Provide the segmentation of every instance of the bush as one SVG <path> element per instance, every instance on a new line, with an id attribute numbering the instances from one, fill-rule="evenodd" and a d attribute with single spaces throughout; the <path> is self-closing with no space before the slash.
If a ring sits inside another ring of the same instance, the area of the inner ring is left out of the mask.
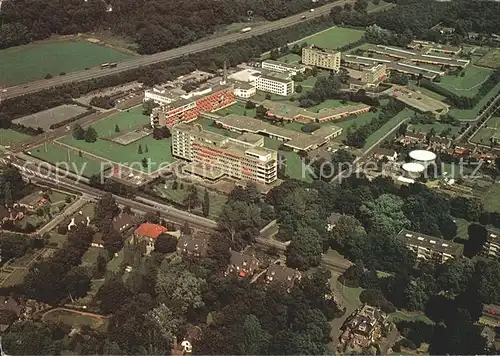
<path id="1" fill-rule="evenodd" d="M 49 79 L 53 78 L 53 77 L 49 72 L 47 75 L 46 73 L 45 79 Z"/>
<path id="2" fill-rule="evenodd" d="M 375 307 L 379 307 L 383 311 L 386 313 L 392 313 L 396 311 L 396 309 L 393 304 L 386 299 L 382 292 L 378 289 L 366 289 L 361 292 L 360 297 L 360 301 Z"/>

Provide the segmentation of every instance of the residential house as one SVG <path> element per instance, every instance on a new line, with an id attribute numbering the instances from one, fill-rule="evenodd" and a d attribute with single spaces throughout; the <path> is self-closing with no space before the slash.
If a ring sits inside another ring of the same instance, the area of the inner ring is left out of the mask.
<path id="1" fill-rule="evenodd" d="M 452 141 L 446 138 L 435 136 L 434 136 L 429 139 L 429 149 L 438 151 L 442 150 L 446 150 L 450 148 Z"/>
<path id="2" fill-rule="evenodd" d="M 125 231 L 134 225 L 134 220 L 133 215 L 128 214 L 124 213 L 120 213 L 119 215 L 114 218 L 113 219 L 112 225 L 113 229 L 119 232 L 121 232 Z"/>
<path id="3" fill-rule="evenodd" d="M 344 323 L 341 328 L 343 332 L 339 338 L 340 343 L 344 350 L 349 349 L 363 349 L 370 346 L 380 340 L 386 323 L 387 316 L 379 309 L 365 304 L 353 312 Z"/>
<path id="4" fill-rule="evenodd" d="M 493 347 L 496 335 L 496 333 L 494 329 L 492 327 L 488 326 L 484 326 L 481 332 L 481 336 L 484 338 L 485 338 L 486 343 L 486 347 L 490 348 Z"/>
<path id="5" fill-rule="evenodd" d="M 172 356 L 180 356 L 192 353 L 193 349 L 193 344 L 201 339 L 202 333 L 201 328 L 197 326 L 193 326 L 188 329 L 186 334 L 183 340 L 179 346 L 176 336 L 174 336 L 172 344 L 173 345 L 172 352 Z"/>
<path id="6" fill-rule="evenodd" d="M 230 262 L 228 268 L 226 272 L 226 276 L 230 274 L 235 274 L 240 277 L 251 277 L 256 269 L 257 269 L 259 265 L 259 261 L 252 255 L 246 254 L 242 252 L 237 252 L 230 249 Z"/>
<path id="7" fill-rule="evenodd" d="M 182 253 L 191 256 L 199 257 L 203 257 L 207 254 L 208 248 L 208 242 L 206 238 L 183 234 L 179 239 L 177 246 L 177 250 Z"/>
<path id="8" fill-rule="evenodd" d="M 416 132 L 407 131 L 404 136 L 401 142 L 405 145 L 415 144 L 419 144 L 425 142 L 426 140 L 426 135 L 422 133 Z"/>
<path id="9" fill-rule="evenodd" d="M 266 283 L 270 284 L 271 283 L 277 283 L 275 282 L 283 283 L 286 287 L 288 292 L 290 292 L 296 280 L 300 280 L 302 276 L 300 272 L 296 269 L 291 268 L 284 266 L 273 264 L 268 269 L 266 275 Z"/>
<path id="10" fill-rule="evenodd" d="M 7 222 L 11 222 L 19 220 L 21 220 L 25 217 L 26 209 L 26 208 L 18 206 L 12 207 L 11 208 L 4 206 L 0 205 L 0 226 L 3 224 Z"/>
<path id="11" fill-rule="evenodd" d="M 326 230 L 329 232 L 333 230 L 337 223 L 343 215 L 338 213 L 332 213 L 327 219 L 327 220 Z"/>
<path id="12" fill-rule="evenodd" d="M 500 233 L 492 230 L 488 230 L 487 235 L 487 240 L 483 248 L 483 255 L 488 258 L 495 259 L 500 259 Z"/>
<path id="13" fill-rule="evenodd" d="M 391 149 L 383 148 L 379 147 L 374 150 L 374 158 L 377 160 L 387 159 L 389 161 L 394 161 L 397 159 L 398 155 L 396 151 Z"/>
<path id="14" fill-rule="evenodd" d="M 474 154 L 475 153 L 477 148 L 476 145 L 467 143 L 463 144 L 462 144 L 455 146 L 454 153 L 455 156 L 467 156 L 467 157 Z"/>
<path id="15" fill-rule="evenodd" d="M 49 200 L 43 197 L 41 193 L 37 191 L 32 193 L 27 196 L 24 197 L 17 202 L 20 206 L 25 208 L 32 212 L 35 212 L 40 208 L 46 205 L 50 204 Z"/>
<path id="16" fill-rule="evenodd" d="M 8 298 L 0 297 L 0 332 L 5 332 L 14 322 L 20 318 L 23 308 L 16 300 L 10 297 Z"/>
<path id="17" fill-rule="evenodd" d="M 72 217 L 68 225 L 67 226 L 68 231 L 79 226 L 89 226 L 90 224 L 90 217 L 86 216 L 81 212 L 83 211 L 79 211 L 76 215 Z"/>
<path id="18" fill-rule="evenodd" d="M 134 235 L 131 240 L 131 243 L 135 243 L 143 241 L 147 242 L 146 243 L 146 254 L 149 254 L 152 250 L 153 252 L 156 239 L 162 234 L 168 232 L 167 228 L 161 225 L 149 223 L 143 223 L 134 231 Z"/>

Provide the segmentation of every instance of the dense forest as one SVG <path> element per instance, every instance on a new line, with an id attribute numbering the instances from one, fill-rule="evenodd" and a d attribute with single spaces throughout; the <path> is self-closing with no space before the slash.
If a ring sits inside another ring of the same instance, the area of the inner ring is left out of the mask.
<path id="1" fill-rule="evenodd" d="M 83 1 L 79 0 L 16 0 L 4 2 L 0 16 L 0 49 L 28 43 L 34 40 L 43 39 L 55 34 L 64 35 L 111 29 L 112 33 L 129 38 L 138 43 L 139 52 L 145 54 L 173 48 L 192 42 L 215 31 L 218 27 L 232 23 L 248 21 L 248 14 L 257 19 L 274 20 L 311 8 L 311 0 L 290 0 L 285 2 L 281 0 L 207 0 L 180 1 L 164 0 L 111 0 L 109 4 L 113 11 L 107 11 L 107 4 L 100 0 Z M 321 5 L 320 1 L 314 5 Z"/>

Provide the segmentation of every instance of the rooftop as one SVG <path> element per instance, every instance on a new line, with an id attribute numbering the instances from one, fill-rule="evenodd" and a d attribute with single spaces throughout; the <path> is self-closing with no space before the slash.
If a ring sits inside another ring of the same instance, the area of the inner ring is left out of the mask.
<path id="1" fill-rule="evenodd" d="M 135 234 L 136 236 L 147 237 L 155 239 L 160 235 L 163 233 L 167 232 L 168 230 L 167 228 L 161 225 L 149 223 L 143 223 L 135 230 Z"/>
<path id="2" fill-rule="evenodd" d="M 114 229 L 119 232 L 131 226 L 134 222 L 133 216 L 125 213 L 120 213 L 119 215 L 114 218 L 113 217 L 113 222 L 112 224 Z"/>
<path id="3" fill-rule="evenodd" d="M 399 239 L 408 245 L 424 247 L 440 253 L 445 253 L 453 256 L 457 256 L 461 254 L 463 249 L 463 245 L 457 243 L 426 235 L 421 233 L 403 229 L 398 233 L 397 238 Z"/>
<path id="4" fill-rule="evenodd" d="M 277 65 L 288 68 L 294 70 L 300 70 L 305 67 L 304 66 L 299 64 L 296 64 L 286 63 L 274 60 L 266 60 L 262 62 L 263 64 L 265 63 Z"/>
<path id="5" fill-rule="evenodd" d="M 265 74 L 260 75 L 260 78 L 264 79 L 271 80 L 285 84 L 287 84 L 293 81 L 289 76 L 287 73 L 282 73 L 275 72 L 271 73 Z"/>

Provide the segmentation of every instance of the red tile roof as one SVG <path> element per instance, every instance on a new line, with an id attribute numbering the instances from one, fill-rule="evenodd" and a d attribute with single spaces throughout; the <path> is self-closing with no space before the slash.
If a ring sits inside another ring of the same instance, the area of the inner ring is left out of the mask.
<path id="1" fill-rule="evenodd" d="M 135 230 L 135 234 L 138 236 L 148 237 L 156 239 L 159 235 L 169 230 L 165 227 L 160 225 L 149 223 L 143 223 Z"/>

